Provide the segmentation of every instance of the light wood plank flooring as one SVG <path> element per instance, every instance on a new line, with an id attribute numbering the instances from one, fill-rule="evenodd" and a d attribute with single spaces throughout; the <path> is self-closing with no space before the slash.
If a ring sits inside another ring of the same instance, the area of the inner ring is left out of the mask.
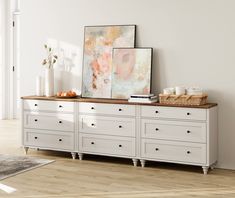
<path id="1" fill-rule="evenodd" d="M 86 198 L 145 198 L 194 197 L 207 197 L 219 198 L 228 197 L 230 198 L 235 197 L 235 171 L 216 169 L 212 171 L 207 175 L 203 175 L 200 167 L 196 167 L 152 162 L 148 162 L 147 168 L 133 167 L 131 160 L 124 159 L 85 155 L 83 161 L 76 160 L 72 160 L 69 153 L 60 152 L 42 151 L 30 150 L 28 155 L 43 158 L 57 160 L 53 163 L 1 181 L 0 183 L 17 189 L 15 193 L 8 194 L 0 190 L 0 198 L 13 197 L 36 198 L 73 198 L 77 197 Z M 20 127 L 18 121 L 0 121 L 0 153 L 7 154 L 24 155 L 23 151 L 20 147 Z"/>

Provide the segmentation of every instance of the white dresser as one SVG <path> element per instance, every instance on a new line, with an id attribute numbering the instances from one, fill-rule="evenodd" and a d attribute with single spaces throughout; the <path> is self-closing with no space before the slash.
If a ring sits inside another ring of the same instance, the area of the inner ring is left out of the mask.
<path id="1" fill-rule="evenodd" d="M 141 137 L 140 135 L 141 152 L 140 159 L 142 167 L 144 167 L 146 160 L 169 162 L 202 166 L 204 174 L 207 174 L 208 168 L 213 167 L 217 161 L 217 107 L 205 108 L 192 108 L 174 107 L 152 106 L 141 106 L 140 114 L 141 126 Z"/>
<path id="2" fill-rule="evenodd" d="M 137 165 L 136 146 L 136 140 L 137 142 L 136 133 L 136 106 L 132 105 L 112 104 L 92 103 L 82 102 L 78 102 L 79 126 L 79 156 L 82 160 L 82 154 L 84 153 L 105 155 L 112 156 L 131 158 L 135 166 Z"/>
<path id="3" fill-rule="evenodd" d="M 84 154 L 91 154 L 120 157 L 132 159 L 134 166 L 136 166 L 139 159 L 143 168 L 147 160 L 151 161 L 168 162 L 201 166 L 205 175 L 209 167 L 213 168 L 217 161 L 217 104 L 209 104 L 197 107 L 183 107 L 163 106 L 159 104 L 131 104 L 126 101 L 120 100 L 78 99 L 64 99 L 64 101 L 53 98 L 33 97 L 23 97 L 23 119 L 22 140 L 26 151 L 30 148 L 34 148 L 65 151 L 71 152 L 74 159 L 77 152 L 81 161 Z"/>
<path id="4" fill-rule="evenodd" d="M 76 142 L 77 135 L 75 132 L 75 117 L 76 119 L 75 110 L 75 102 L 59 101 L 33 100 L 23 100 L 22 105 L 22 141 L 26 152 L 26 154 L 29 148 L 46 149 L 50 150 L 67 151 L 71 152 L 73 158 L 75 159 L 76 154 L 77 150 Z"/>

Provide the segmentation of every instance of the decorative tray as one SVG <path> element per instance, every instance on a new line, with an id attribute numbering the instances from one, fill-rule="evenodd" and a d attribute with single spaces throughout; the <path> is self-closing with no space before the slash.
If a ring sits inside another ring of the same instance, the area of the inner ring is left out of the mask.
<path id="1" fill-rule="evenodd" d="M 201 95 L 173 95 L 159 94 L 159 99 L 161 104 L 167 104 L 172 105 L 170 104 L 179 105 L 187 105 L 185 106 L 192 105 L 203 105 L 207 103 L 207 98 L 209 97 L 205 94 Z"/>
<path id="2" fill-rule="evenodd" d="M 81 96 L 77 95 L 75 96 L 54 96 L 57 98 L 64 98 L 62 99 L 67 98 L 76 98 Z"/>

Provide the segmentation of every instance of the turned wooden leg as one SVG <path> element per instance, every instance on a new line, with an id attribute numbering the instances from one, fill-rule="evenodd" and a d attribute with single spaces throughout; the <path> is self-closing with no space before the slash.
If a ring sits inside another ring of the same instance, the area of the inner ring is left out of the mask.
<path id="1" fill-rule="evenodd" d="M 146 162 L 146 160 L 140 160 L 141 165 L 144 169 Z"/>
<path id="2" fill-rule="evenodd" d="M 72 158 L 74 161 L 76 158 L 76 152 L 71 152 Z"/>
<path id="3" fill-rule="evenodd" d="M 79 159 L 79 160 L 83 160 L 83 154 L 82 153 L 78 153 Z"/>
<path id="4" fill-rule="evenodd" d="M 203 173 L 205 176 L 208 172 L 209 167 L 207 166 L 203 166 L 202 169 L 203 169 Z"/>
<path id="5" fill-rule="evenodd" d="M 138 161 L 138 160 L 133 158 L 132 160 L 133 162 L 134 167 L 137 167 Z"/>
<path id="6" fill-rule="evenodd" d="M 24 147 L 25 152 L 26 156 L 29 149 L 29 147 Z"/>

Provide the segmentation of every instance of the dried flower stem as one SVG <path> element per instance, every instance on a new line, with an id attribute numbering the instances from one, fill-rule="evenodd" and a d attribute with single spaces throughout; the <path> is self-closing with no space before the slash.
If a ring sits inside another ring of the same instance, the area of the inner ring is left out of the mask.
<path id="1" fill-rule="evenodd" d="M 54 54 L 52 48 L 47 46 L 45 43 L 44 48 L 46 49 L 47 55 L 46 59 L 43 60 L 42 65 L 44 65 L 48 68 L 51 69 L 49 68 L 53 68 L 53 66 L 56 62 L 58 58 L 58 56 Z"/>

